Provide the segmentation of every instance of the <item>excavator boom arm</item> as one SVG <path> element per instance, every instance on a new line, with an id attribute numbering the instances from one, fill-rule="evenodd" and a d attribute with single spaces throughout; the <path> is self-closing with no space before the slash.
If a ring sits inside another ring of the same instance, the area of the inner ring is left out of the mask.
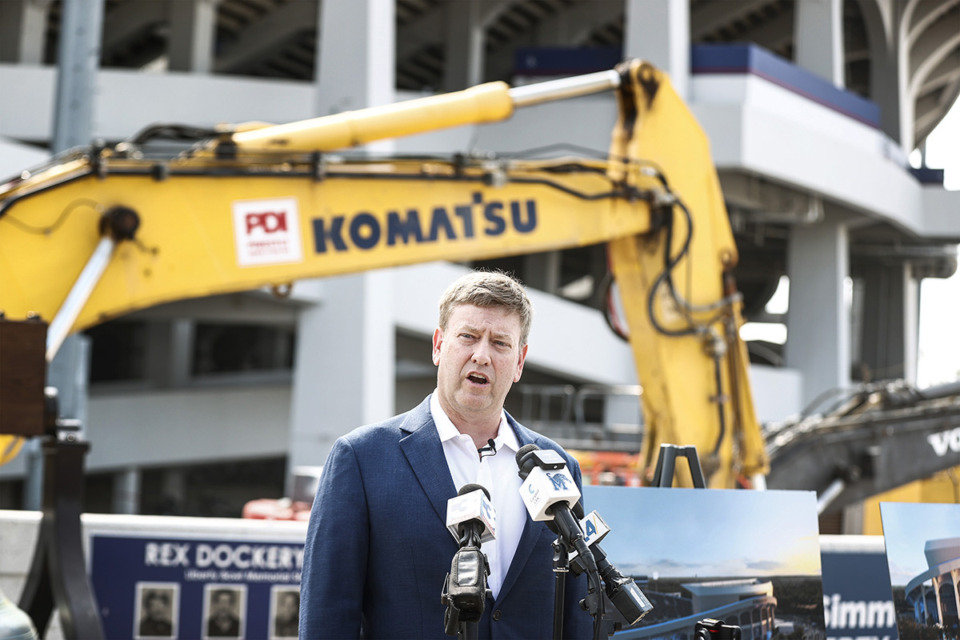
<path id="1" fill-rule="evenodd" d="M 732 486 L 738 478 L 766 471 L 762 440 L 752 409 L 743 345 L 739 338 L 739 300 L 725 281 L 738 258 L 705 135 L 662 73 L 644 63 L 632 61 L 614 71 L 532 87 L 509 88 L 497 82 L 454 94 L 285 125 L 247 125 L 219 134 L 169 158 L 150 157 L 134 144 L 87 151 L 0 187 L 0 306 L 11 319 L 36 314 L 49 321 L 60 313 L 78 277 L 107 234 L 117 241 L 97 281 L 68 323 L 74 331 L 162 302 L 293 283 L 297 280 L 435 260 L 473 260 L 607 243 L 644 394 L 646 458 L 651 467 L 660 443 L 694 444 L 706 457 L 711 486 Z M 607 161 L 577 158 L 531 161 L 462 157 L 419 159 L 335 156 L 327 152 L 380 139 L 452 126 L 506 119 L 517 106 L 617 87 L 620 113 Z"/>

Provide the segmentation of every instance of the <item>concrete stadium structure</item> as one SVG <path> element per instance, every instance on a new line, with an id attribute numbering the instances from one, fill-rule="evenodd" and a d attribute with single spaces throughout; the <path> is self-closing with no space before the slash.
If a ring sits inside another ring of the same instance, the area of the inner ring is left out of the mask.
<path id="1" fill-rule="evenodd" d="M 204 126 L 253 120 L 287 122 L 500 79 L 516 83 L 594 69 L 611 58 L 642 57 L 666 69 L 708 133 L 743 260 L 738 274 L 750 321 L 785 325 L 786 343 L 754 344 L 752 377 L 759 418 L 773 421 L 797 412 L 822 393 L 863 379 L 916 378 L 919 280 L 953 274 L 960 235 L 960 195 L 946 191 L 936 171 L 911 169 L 908 161 L 960 94 L 960 0 L 940 0 L 239 0 L 107 0 L 85 3 L 87 27 L 99 33 L 99 63 L 89 87 L 93 137 L 114 143 L 158 121 Z M 90 510 L 235 516 L 242 500 L 282 495 L 288 468 L 322 464 L 333 440 L 350 429 L 406 409 L 432 390 L 435 379 L 429 356 L 436 301 L 446 282 L 470 265 L 430 264 L 297 284 L 285 300 L 261 291 L 168 304 L 93 328 L 60 356 L 70 370 L 89 362 L 89 398 L 72 405 L 94 447 L 88 457 Z M 520 403 L 539 391 L 637 385 L 630 352 L 609 332 L 597 307 L 604 252 L 595 248 L 500 261 L 533 287 L 537 312 L 524 381 L 533 391 L 515 394 L 509 408 L 518 418 L 549 431 L 537 411 Z M 55 0 L 5 0 L 0 6 L 0 175 L 11 176 L 46 159 L 52 144 L 63 6 Z M 528 109 L 502 125 L 451 130 L 377 145 L 376 151 L 442 153 L 468 150 L 514 152 L 560 143 L 605 151 L 616 110 L 612 96 L 595 96 Z M 0 470 L 0 501 L 9 506 L 31 505 L 22 496 L 30 452 Z M 789 278 L 789 310 L 771 315 L 764 307 L 784 276 Z M 636 415 L 618 416 L 612 398 L 599 422 L 636 422 Z"/>
<path id="2" fill-rule="evenodd" d="M 720 580 L 682 584 L 683 588 L 691 593 L 692 615 L 655 624 L 639 625 L 621 632 L 620 636 L 626 640 L 639 640 L 647 638 L 668 638 L 674 640 L 696 640 L 696 623 L 705 619 L 718 620 L 729 626 L 740 627 L 742 640 L 758 640 L 770 637 L 776 628 L 776 616 L 777 599 L 774 595 L 772 583 L 766 580 L 752 579 Z"/>
<path id="3" fill-rule="evenodd" d="M 948 538 L 927 541 L 924 547 L 924 554 L 929 568 L 911 579 L 907 584 L 904 591 L 908 602 L 912 604 L 915 621 L 921 624 L 935 624 L 945 628 L 947 633 L 956 633 L 959 624 L 958 613 L 960 609 L 960 538 Z"/>

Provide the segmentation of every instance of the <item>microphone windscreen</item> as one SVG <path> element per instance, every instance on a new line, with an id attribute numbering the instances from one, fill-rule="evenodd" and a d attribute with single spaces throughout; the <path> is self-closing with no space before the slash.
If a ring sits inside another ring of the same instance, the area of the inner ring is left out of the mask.
<path id="1" fill-rule="evenodd" d="M 490 499 L 490 494 L 488 490 L 481 485 L 472 483 L 462 486 L 458 493 L 458 496 L 462 496 L 472 492 L 478 490 L 482 491 L 488 500 Z"/>
<path id="2" fill-rule="evenodd" d="M 522 461 L 525 456 L 531 452 L 540 449 L 534 444 L 528 444 L 521 447 L 517 452 L 515 457 L 518 467 L 522 465 Z"/>
<path id="3" fill-rule="evenodd" d="M 583 520 L 585 517 L 585 513 L 582 500 L 581 498 L 572 508 L 572 512 L 575 517 L 579 520 Z"/>
<path id="4" fill-rule="evenodd" d="M 480 535 L 480 541 L 484 542 L 494 539 L 496 526 L 496 515 L 487 489 L 480 484 L 467 484 L 460 489 L 458 495 L 449 499 L 447 505 L 446 524 L 455 540 L 460 540 L 463 533 L 461 529 L 464 524 L 471 522 L 482 525 L 483 531 Z"/>

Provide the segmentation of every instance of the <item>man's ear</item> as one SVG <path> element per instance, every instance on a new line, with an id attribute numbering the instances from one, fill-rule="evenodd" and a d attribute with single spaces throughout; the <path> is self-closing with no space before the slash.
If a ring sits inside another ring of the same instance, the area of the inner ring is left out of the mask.
<path id="1" fill-rule="evenodd" d="M 521 377 L 525 360 L 526 355 L 527 353 L 528 345 L 524 344 L 520 351 L 517 367 L 516 373 L 513 382 L 515 383 L 519 381 Z"/>
<path id="2" fill-rule="evenodd" d="M 439 365 L 440 350 L 443 339 L 443 334 L 441 328 L 436 328 L 433 336 L 432 345 L 433 343 L 432 352 L 432 361 L 435 366 Z"/>

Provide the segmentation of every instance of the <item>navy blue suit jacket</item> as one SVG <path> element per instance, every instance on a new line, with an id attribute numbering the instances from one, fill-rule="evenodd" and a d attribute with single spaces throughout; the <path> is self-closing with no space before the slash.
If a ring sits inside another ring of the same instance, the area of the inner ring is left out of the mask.
<path id="1" fill-rule="evenodd" d="M 364 638 L 445 638 L 441 592 L 458 544 L 445 527 L 447 500 L 457 495 L 430 412 L 429 398 L 411 411 L 373 426 L 362 427 L 337 440 L 325 465 L 309 522 L 301 583 L 300 638 L 357 638 L 362 633 Z M 552 568 L 554 534 L 543 524 L 527 518 L 520 542 L 496 601 L 487 601 L 478 629 L 480 638 L 514 638 L 527 640 L 552 637 L 555 577 Z M 592 618 L 577 605 L 586 593 L 586 578 L 567 574 L 564 637 L 592 638 Z M 580 466 L 554 442 L 525 428 L 507 416 L 521 446 L 531 444 L 560 451 L 579 486 Z"/>

